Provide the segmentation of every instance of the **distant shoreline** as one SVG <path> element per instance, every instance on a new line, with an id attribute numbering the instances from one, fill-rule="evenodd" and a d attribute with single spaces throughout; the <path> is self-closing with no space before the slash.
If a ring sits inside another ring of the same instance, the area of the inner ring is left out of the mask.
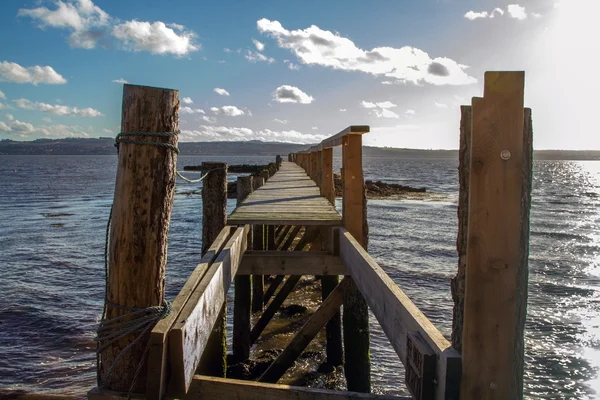
<path id="1" fill-rule="evenodd" d="M 16 141 L 4 139 L 0 141 L 0 155 L 113 155 L 117 153 L 114 144 L 114 138 L 106 138 L 80 139 L 75 138 L 59 139 L 40 139 L 33 141 Z M 197 156 L 269 156 L 282 155 L 285 160 L 287 154 L 303 150 L 311 145 L 274 142 L 246 141 L 244 142 L 182 142 L 178 144 L 182 155 Z M 419 159 L 458 159 L 458 150 L 436 150 L 414 149 L 363 146 L 363 157 Z M 600 160 L 600 150 L 536 150 L 534 154 L 534 160 Z M 333 155 L 336 155 L 340 150 L 336 148 Z"/>

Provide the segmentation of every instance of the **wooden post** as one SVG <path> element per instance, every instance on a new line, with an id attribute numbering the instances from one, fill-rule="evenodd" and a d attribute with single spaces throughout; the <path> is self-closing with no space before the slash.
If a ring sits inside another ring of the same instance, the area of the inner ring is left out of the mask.
<path id="1" fill-rule="evenodd" d="M 202 257 L 205 254 L 226 224 L 227 214 L 227 163 L 213 162 L 202 162 L 202 171 L 208 174 L 203 182 L 202 195 L 203 203 L 202 238 Z M 217 321 L 210 336 L 198 367 L 198 373 L 203 375 L 225 377 L 227 368 L 226 315 L 227 311 L 226 302 L 224 302 Z"/>
<path id="2" fill-rule="evenodd" d="M 275 225 L 268 225 L 267 228 L 267 250 L 271 251 L 275 250 Z"/>
<path id="3" fill-rule="evenodd" d="M 177 154 L 173 149 L 146 144 L 139 144 L 122 142 L 119 146 L 118 163 L 111 220 L 109 250 L 109 275 L 107 280 L 105 313 L 104 320 L 109 320 L 131 312 L 115 306 L 142 308 L 162 305 L 164 297 L 165 269 L 167 257 L 167 238 L 174 193 Z M 178 90 L 174 90 L 130 85 L 125 84 L 123 95 L 121 132 L 173 132 L 178 130 L 179 114 Z M 109 345 L 101 352 L 98 368 L 98 384 L 100 388 L 123 392 L 130 391 L 137 368 L 142 367 L 140 376 L 132 390 L 137 393 L 143 393 L 146 386 L 146 370 L 144 357 L 150 331 L 146 331 L 137 343 L 128 349 L 126 354 L 117 360 L 123 349 L 137 339 L 140 332 L 129 335 Z M 177 135 L 167 137 L 129 136 L 126 139 L 177 145 Z M 109 375 L 114 360 L 118 361 Z"/>
<path id="4" fill-rule="evenodd" d="M 234 317 L 233 320 L 233 342 L 232 347 L 235 358 L 239 361 L 248 359 L 251 345 L 249 336 L 250 330 L 251 300 L 251 276 L 247 275 L 239 275 L 235 277 Z M 251 175 L 237 178 L 237 204 L 240 205 L 245 198 L 253 191 L 253 179 Z"/>
<path id="5" fill-rule="evenodd" d="M 524 72 L 485 72 L 484 98 L 473 98 L 472 107 L 471 171 L 470 169 L 466 286 L 464 305 L 464 322 L 462 346 L 462 362 L 461 399 L 519 399 L 523 397 L 524 329 L 527 297 L 529 229 L 529 215 L 531 196 L 532 164 L 532 134 L 530 114 L 524 115 Z"/>
<path id="6" fill-rule="evenodd" d="M 343 312 L 344 346 L 345 354 L 344 367 L 348 390 L 358 392 L 369 393 L 371 389 L 370 374 L 370 366 L 368 305 L 353 280 L 345 292 Z M 344 137 L 342 152 L 343 156 L 344 196 L 343 218 L 346 229 L 366 250 L 367 246 L 367 229 L 365 193 L 362 166 L 362 136 L 350 134 Z"/>
<path id="7" fill-rule="evenodd" d="M 465 281 L 467 242 L 467 234 L 469 182 L 470 156 L 471 134 L 471 119 L 472 117 L 471 106 L 461 106 L 460 138 L 459 151 L 459 195 L 457 215 L 458 217 L 458 231 L 456 244 L 458 255 L 458 268 L 456 276 L 451 281 L 451 289 L 454 306 L 453 311 L 452 338 L 452 345 L 460 354 L 462 347 L 462 336 L 464 316 L 464 303 Z"/>
<path id="8" fill-rule="evenodd" d="M 327 363 L 334 366 L 340 366 L 343 362 L 343 358 L 341 314 L 338 309 L 327 323 L 326 328 L 326 349 Z M 339 276 L 335 275 L 326 275 L 321 277 L 322 291 L 322 301 L 325 301 L 331 293 L 339 285 Z M 331 230 L 327 231 L 328 240 L 326 240 L 328 249 L 335 256 L 339 256 L 339 229 Z"/>
<path id="9" fill-rule="evenodd" d="M 324 197 L 328 199 L 332 205 L 335 205 L 335 192 L 333 172 L 333 148 L 327 148 L 322 151 L 322 165 L 321 188 L 321 193 Z"/>
<path id="10" fill-rule="evenodd" d="M 269 171 L 265 169 L 261 171 L 259 176 L 262 178 L 264 183 L 266 183 L 270 177 L 269 172 Z"/>
<path id="11" fill-rule="evenodd" d="M 315 178 L 317 185 L 319 188 L 322 195 L 322 173 L 323 167 L 322 163 L 323 159 L 323 151 L 317 151 L 316 154 L 316 165 L 317 165 Z"/>
<path id="12" fill-rule="evenodd" d="M 264 275 L 252 275 L 252 312 L 262 311 L 264 304 Z M 253 250 L 264 250 L 264 225 L 253 225 Z M 264 184 L 264 178 L 260 177 L 254 177 L 253 182 L 253 189 L 256 190 Z"/>

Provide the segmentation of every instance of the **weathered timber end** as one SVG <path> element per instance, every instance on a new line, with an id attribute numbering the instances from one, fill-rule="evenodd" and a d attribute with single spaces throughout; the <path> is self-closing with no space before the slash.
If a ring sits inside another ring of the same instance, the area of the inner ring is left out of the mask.
<path id="1" fill-rule="evenodd" d="M 367 251 L 368 238 L 367 197 L 370 190 L 411 190 L 363 180 L 362 137 L 370 127 L 355 124 L 311 147 L 247 172 L 253 175 L 237 177 L 236 188 L 237 207 L 226 217 L 227 170 L 212 163 L 201 166 L 207 175 L 203 188 L 203 241 L 198 263 L 173 302 L 171 314 L 160 320 L 120 366 L 118 379 L 107 375 L 107 365 L 99 364 L 100 385 L 88 393 L 89 400 L 125 399 L 133 378 L 133 367 L 142 362 L 142 376 L 131 398 L 164 399 L 334 400 L 361 399 L 405 399 L 371 393 L 369 311 L 374 315 L 405 368 L 405 387 L 413 399 L 457 400 L 522 398 L 523 386 L 524 328 L 527 296 L 527 262 L 532 169 L 532 131 L 531 110 L 523 108 L 524 73 L 520 72 L 485 73 L 484 98 L 474 98 L 471 106 L 461 107 L 458 221 L 458 272 L 451 284 L 454 305 L 452 337 L 447 339 Z M 129 243 L 112 256 L 108 293 L 110 302 L 143 308 L 162 302 L 166 253 L 166 234 L 175 181 L 175 155 L 165 148 L 148 148 L 134 142 L 121 147 L 117 180 L 121 206 L 115 199 L 113 237 L 110 242 Z M 257 381 L 224 379 L 225 360 L 259 362 L 254 346 L 266 340 L 273 319 L 284 307 L 289 295 L 303 295 L 298 285 L 307 274 L 321 281 L 321 302 L 289 339 L 288 345 L 252 377 Z M 284 385 L 287 371 L 315 340 L 322 340 L 330 369 L 343 364 L 348 391 L 337 391 Z M 135 153 L 136 170 L 146 171 L 160 164 L 162 171 L 154 171 L 152 198 L 160 197 L 160 213 L 152 213 L 160 232 L 138 232 L 127 228 L 140 208 L 139 189 L 126 186 L 123 178 L 133 173 L 120 158 Z M 161 126 L 140 127 L 123 122 L 124 130 L 176 130 L 177 122 L 177 94 L 166 91 L 156 106 L 171 105 Z M 226 342 L 224 332 L 227 292 L 234 286 L 232 357 L 225 357 Z M 134 271 L 126 271 L 123 262 L 143 253 L 135 246 L 144 237 L 144 265 L 134 264 Z M 342 168 L 338 179 L 333 172 L 333 149 L 342 145 Z M 152 104 L 157 94 L 136 86 L 137 102 Z M 109 361 L 123 344 L 119 343 L 101 358 Z M 341 196 L 341 215 L 336 206 L 336 193 Z M 108 307 L 109 316 L 124 314 Z M 125 296 L 119 285 L 135 293 Z M 138 276 L 143 276 L 149 287 L 140 284 Z M 126 96 L 124 106 L 132 101 Z"/>

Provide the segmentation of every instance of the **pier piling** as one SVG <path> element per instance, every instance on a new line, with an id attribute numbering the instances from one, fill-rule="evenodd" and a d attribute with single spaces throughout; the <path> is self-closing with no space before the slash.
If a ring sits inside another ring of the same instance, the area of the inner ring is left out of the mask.
<path id="1" fill-rule="evenodd" d="M 172 146 L 177 146 L 177 134 L 167 136 L 129 135 L 118 146 L 118 162 L 110 234 L 105 311 L 104 320 L 108 320 L 129 314 L 131 308 L 140 309 L 164 304 L 165 269 L 167 257 L 167 236 L 174 194 L 177 153 Z M 179 119 L 179 103 L 177 90 L 130 85 L 125 84 L 123 94 L 121 132 L 160 133 L 177 132 Z M 150 333 L 146 331 L 141 339 L 134 344 L 138 334 L 128 335 L 106 346 L 100 355 L 98 369 L 98 384 L 101 388 L 124 392 L 129 391 L 138 369 L 145 372 L 145 351 Z M 146 373 L 141 373 L 132 389 L 137 393 L 143 393 L 146 386 Z M 117 358 L 125 348 L 130 345 L 126 357 Z"/>
<path id="2" fill-rule="evenodd" d="M 208 174 L 203 182 L 202 195 L 203 212 L 202 231 L 202 257 L 205 254 L 226 224 L 227 214 L 227 163 L 215 162 L 203 162 L 202 171 Z M 227 363 L 226 320 L 226 300 L 222 306 L 219 316 L 207 344 L 199 364 L 197 372 L 203 375 L 221 377 L 226 377 Z"/>

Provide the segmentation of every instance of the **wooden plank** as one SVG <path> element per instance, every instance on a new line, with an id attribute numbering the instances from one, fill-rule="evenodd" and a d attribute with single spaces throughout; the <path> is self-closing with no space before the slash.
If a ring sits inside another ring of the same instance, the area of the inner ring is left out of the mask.
<path id="1" fill-rule="evenodd" d="M 278 237 L 277 240 L 275 248 L 278 249 L 279 249 L 286 238 L 289 232 L 292 230 L 293 226 L 291 225 L 285 225 L 284 229 L 282 231 Z"/>
<path id="2" fill-rule="evenodd" d="M 389 340 L 402 362 L 406 363 L 407 332 L 412 331 L 418 331 L 426 342 L 437 355 L 436 374 L 437 385 L 435 389 L 435 399 L 456 399 L 460 380 L 460 355 L 452 348 L 450 343 L 391 279 L 345 228 L 340 228 L 340 257 L 350 272 L 354 281 L 364 296 L 371 310 L 376 317 Z"/>
<path id="3" fill-rule="evenodd" d="M 229 225 L 261 224 L 267 225 L 276 222 L 280 222 L 284 224 L 295 225 L 304 225 L 327 226 L 337 226 L 341 225 L 341 220 L 340 216 L 336 219 L 330 218 L 323 218 L 319 219 L 308 217 L 293 217 L 287 216 L 284 218 L 280 216 L 274 216 L 270 217 L 265 215 L 260 215 L 256 216 L 247 216 L 236 218 L 229 217 L 228 222 Z"/>
<path id="4" fill-rule="evenodd" d="M 281 377 L 301 354 L 304 350 L 339 309 L 343 301 L 344 292 L 350 283 L 350 279 L 345 278 L 329 295 L 326 299 L 312 315 L 293 338 L 283 351 L 261 376 L 258 381 L 261 382 L 276 383 Z"/>
<path id="5" fill-rule="evenodd" d="M 282 275 L 279 275 L 274 278 L 274 279 L 270 284 L 264 295 L 264 303 L 265 305 L 269 302 L 270 298 L 274 295 L 277 289 L 286 276 Z"/>
<path id="6" fill-rule="evenodd" d="M 148 393 L 148 399 L 160 399 L 166 390 L 166 382 L 168 358 L 168 338 L 167 333 L 178 318 L 181 311 L 186 304 L 194 290 L 198 285 L 208 269 L 215 259 L 230 237 L 232 232 L 232 228 L 226 225 L 221 231 L 214 242 L 211 245 L 185 283 L 181 290 L 173 301 L 171 314 L 157 323 L 151 332 L 150 339 L 150 344 L 148 356 L 148 364 L 146 393 Z"/>
<path id="7" fill-rule="evenodd" d="M 528 253 L 532 139 L 531 130 L 524 127 L 524 72 L 485 72 L 484 99 L 473 99 L 472 108 L 471 170 L 470 171 L 466 284 L 462 349 L 463 359 L 463 373 L 461 387 L 461 399 L 480 398 L 492 399 L 523 398 L 524 341 L 523 337 L 527 294 L 527 257 Z"/>
<path id="8" fill-rule="evenodd" d="M 169 387 L 169 394 L 176 396 L 183 395 L 187 390 L 200 359 L 211 331 L 216 321 L 227 292 L 236 273 L 241 259 L 246 249 L 249 225 L 236 230 L 198 285 L 190 297 L 168 335 L 171 365 L 171 377 Z"/>
<path id="9" fill-rule="evenodd" d="M 238 270 L 238 275 L 254 275 L 254 274 L 267 275 L 348 275 L 348 271 L 339 257 L 330 255 L 326 252 L 298 252 L 268 251 L 247 251 L 244 256 Z"/>
<path id="10" fill-rule="evenodd" d="M 183 399 L 188 400 L 221 399 L 224 400 L 228 399 L 259 400 L 410 400 L 410 397 L 400 397 L 339 391 L 282 385 L 262 383 L 239 380 L 218 378 L 195 375 L 188 395 Z"/>
<path id="11" fill-rule="evenodd" d="M 290 247 L 294 240 L 298 234 L 302 227 L 301 225 L 296 225 L 298 226 L 294 226 L 294 227 L 283 244 L 280 249 L 282 251 L 287 251 Z"/>
<path id="12" fill-rule="evenodd" d="M 298 152 L 297 154 L 302 154 L 302 155 L 316 151 L 323 150 L 327 148 L 335 147 L 341 145 L 343 138 L 349 135 L 361 135 L 370 132 L 370 127 L 365 125 L 359 125 L 357 126 L 351 126 L 332 136 L 328 138 L 323 140 L 319 145 L 313 146 L 309 149 Z"/>

